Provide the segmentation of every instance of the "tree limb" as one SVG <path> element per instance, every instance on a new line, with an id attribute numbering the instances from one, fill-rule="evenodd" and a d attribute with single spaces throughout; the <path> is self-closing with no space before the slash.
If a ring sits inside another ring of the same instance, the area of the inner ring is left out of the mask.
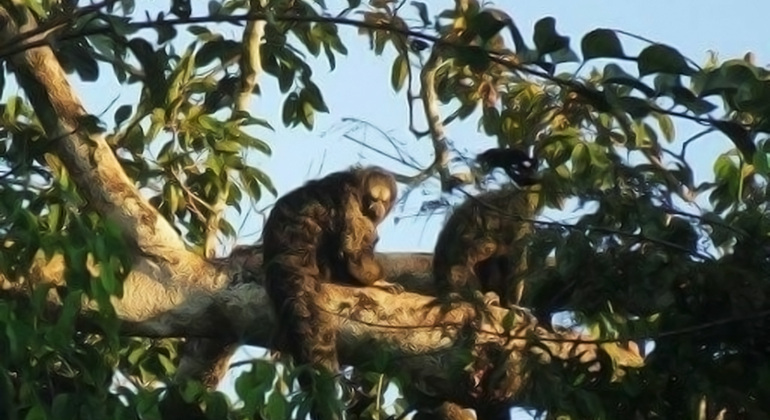
<path id="1" fill-rule="evenodd" d="M 46 133 L 52 140 L 57 157 L 61 160 L 87 202 L 103 216 L 117 223 L 127 239 L 145 253 L 166 258 L 181 258 L 185 252 L 182 240 L 172 227 L 140 194 L 136 187 L 123 170 L 102 134 L 90 128 L 89 117 L 79 100 L 74 94 L 63 70 L 49 46 L 25 49 L 10 57 L 9 65 L 17 76 L 20 85 L 27 95 Z M 6 8 L 0 8 L 0 40 L 8 40 L 36 29 L 35 19 L 25 7 L 17 7 L 18 14 L 26 21 L 20 26 Z M 25 43 L 34 43 L 40 35 L 23 38 Z"/>
<path id="2" fill-rule="evenodd" d="M 496 400 L 512 404 L 519 403 L 529 374 L 523 368 L 532 360 L 542 363 L 579 357 L 584 362 L 596 361 L 601 347 L 612 347 L 608 352 L 619 366 L 640 366 L 642 361 L 637 352 L 614 343 L 601 344 L 569 341 L 578 338 L 574 333 L 551 333 L 540 327 L 522 312 L 516 312 L 513 330 L 506 332 L 502 325 L 509 310 L 493 306 L 486 309 L 491 316 L 479 322 L 473 304 L 457 304 L 444 313 L 434 302 L 430 274 L 431 254 L 389 253 L 377 255 L 384 265 L 388 279 L 403 284 L 408 291 L 399 295 L 390 294 L 376 288 L 362 288 L 328 284 L 322 286 L 322 309 L 337 315 L 334 322 L 339 334 L 338 349 L 342 363 L 360 367 L 367 367 L 373 359 L 372 349 L 386 352 L 401 373 L 409 374 L 417 391 L 467 406 L 479 403 L 483 397 L 472 385 L 493 366 L 505 370 L 504 381 L 493 388 Z M 124 296 L 112 300 L 122 324 L 122 334 L 152 337 L 190 337 L 211 339 L 223 343 L 239 343 L 269 347 L 274 317 L 262 284 L 260 247 L 239 247 L 228 257 L 193 266 L 182 272 L 171 272 L 149 260 L 140 260 L 125 281 Z M 22 297 L 25 291 L 42 284 L 60 284 L 64 258 L 56 257 L 48 261 L 40 255 L 29 277 L 16 282 L 0 276 L 0 295 Z M 462 361 L 469 350 L 477 356 L 474 360 L 488 360 L 490 348 L 511 353 L 503 360 L 464 371 Z M 91 302 L 85 302 L 81 315 L 85 320 L 97 310 Z M 531 336 L 545 339 L 539 347 L 529 340 Z M 48 302 L 52 307 L 60 304 L 52 292 Z M 211 359 L 222 359 L 216 353 Z M 458 385 L 458 374 L 464 385 Z"/>

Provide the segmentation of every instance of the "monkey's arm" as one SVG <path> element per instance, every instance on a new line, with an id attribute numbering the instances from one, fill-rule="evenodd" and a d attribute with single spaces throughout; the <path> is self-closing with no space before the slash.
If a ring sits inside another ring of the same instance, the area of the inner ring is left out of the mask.
<path id="1" fill-rule="evenodd" d="M 374 247 L 379 238 L 374 224 L 359 211 L 355 211 L 353 206 L 349 205 L 345 217 L 344 227 L 342 233 L 342 246 L 341 253 L 350 275 L 364 286 L 380 287 L 392 293 L 399 293 L 403 291 L 403 286 L 394 283 L 388 282 L 384 279 L 384 271 L 381 265 L 376 259 L 374 253 Z"/>

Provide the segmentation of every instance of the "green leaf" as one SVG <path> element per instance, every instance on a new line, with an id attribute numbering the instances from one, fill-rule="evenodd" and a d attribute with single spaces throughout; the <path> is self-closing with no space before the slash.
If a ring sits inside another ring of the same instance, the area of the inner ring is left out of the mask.
<path id="1" fill-rule="evenodd" d="M 328 114 L 329 110 L 323 99 L 323 95 L 317 85 L 309 81 L 304 84 L 306 84 L 305 88 L 300 94 L 300 101 L 307 102 L 311 104 L 313 108 L 319 112 L 324 112 Z"/>
<path id="2" fill-rule="evenodd" d="M 392 66 L 391 75 L 391 84 L 395 92 L 399 92 L 403 86 L 408 74 L 408 61 L 405 54 L 399 54 L 395 59 Z"/>
<path id="3" fill-rule="evenodd" d="M 47 420 L 47 416 L 42 406 L 40 405 L 33 405 L 29 410 L 24 418 L 26 420 Z"/>
<path id="4" fill-rule="evenodd" d="M 411 4 L 418 9 L 418 13 L 424 27 L 428 27 L 431 23 L 430 19 L 428 15 L 428 11 L 427 7 L 424 3 L 416 1 L 412 1 Z"/>
<path id="5" fill-rule="evenodd" d="M 753 162 L 752 162 L 758 174 L 765 176 L 770 176 L 770 154 L 764 153 L 765 152 L 754 153 L 754 158 Z"/>
<path id="6" fill-rule="evenodd" d="M 617 98 L 615 102 L 623 111 L 629 114 L 632 118 L 639 119 L 644 118 L 650 114 L 651 112 L 650 104 L 645 100 L 634 97 L 627 96 L 623 97 Z"/>
<path id="7" fill-rule="evenodd" d="M 116 127 L 120 126 L 122 122 L 123 122 L 130 117 L 132 110 L 132 105 L 123 105 L 116 110 L 114 117 Z"/>
<path id="8" fill-rule="evenodd" d="M 301 103 L 301 107 L 299 110 L 299 117 L 300 121 L 307 129 L 311 130 L 314 125 L 314 107 L 310 102 L 306 101 Z"/>
<path id="9" fill-rule="evenodd" d="M 571 159 L 573 166 L 573 173 L 576 175 L 580 175 L 587 169 L 590 164 L 591 160 L 590 152 L 587 147 L 586 144 L 581 142 L 581 143 L 576 144 L 572 151 Z"/>
<path id="10" fill-rule="evenodd" d="M 213 392 L 215 393 L 208 394 L 205 399 L 206 401 L 206 416 L 210 419 L 223 419 L 228 418 L 228 403 L 225 395 L 221 392 Z"/>
<path id="11" fill-rule="evenodd" d="M 644 49 L 637 58 L 638 70 L 641 76 L 657 73 L 663 73 L 685 75 L 692 75 L 697 72 L 689 67 L 684 57 L 675 48 L 660 44 L 655 44 Z"/>
<path id="12" fill-rule="evenodd" d="M 590 32 L 584 36 L 581 42 L 581 48 L 584 59 L 587 60 L 595 58 L 626 58 L 621 44 L 615 32 L 608 29 L 597 29 Z"/>
<path id="13" fill-rule="evenodd" d="M 284 102 L 282 113 L 282 121 L 286 127 L 291 125 L 295 120 L 298 108 L 298 103 L 299 95 L 295 92 L 290 93 Z"/>
<path id="14" fill-rule="evenodd" d="M 602 82 L 605 84 L 616 84 L 624 86 L 629 86 L 640 91 L 649 97 L 654 97 L 656 91 L 626 72 L 622 68 L 616 64 L 612 63 L 605 66 L 603 73 Z"/>
<path id="15" fill-rule="evenodd" d="M 659 127 L 665 139 L 669 142 L 673 142 L 675 135 L 675 129 L 672 118 L 667 115 L 655 112 L 652 115 L 658 122 Z"/>
<path id="16" fill-rule="evenodd" d="M 535 25 L 533 39 L 537 50 L 541 56 L 561 50 L 569 48 L 569 37 L 564 36 L 557 34 L 555 26 L 555 19 L 551 16 L 540 19 Z"/>
<path id="17" fill-rule="evenodd" d="M 723 154 L 718 157 L 715 162 L 713 168 L 716 179 L 721 181 L 724 180 L 730 180 L 734 178 L 739 175 L 739 170 L 735 162 L 727 155 Z"/>
<path id="18" fill-rule="evenodd" d="M 239 142 L 232 140 L 221 140 L 214 143 L 214 149 L 221 152 L 228 152 L 235 153 L 241 150 L 241 145 Z"/>

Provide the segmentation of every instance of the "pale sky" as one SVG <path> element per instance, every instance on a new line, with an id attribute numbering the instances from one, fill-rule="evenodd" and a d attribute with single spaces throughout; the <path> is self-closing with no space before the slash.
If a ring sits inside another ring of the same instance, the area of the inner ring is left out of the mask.
<path id="1" fill-rule="evenodd" d="M 390 84 L 390 72 L 393 54 L 389 48 L 381 58 L 368 49 L 368 40 L 351 28 L 340 28 L 341 38 L 349 50 L 348 57 L 338 57 L 336 69 L 331 73 L 324 56 L 311 60 L 315 83 L 320 87 L 330 110 L 330 114 L 316 114 L 316 127 L 311 133 L 301 127 L 289 129 L 282 126 L 280 115 L 283 99 L 273 78 L 260 78 L 262 95 L 253 99 L 252 114 L 270 121 L 277 131 L 258 130 L 251 133 L 267 141 L 273 149 L 273 156 L 269 158 L 251 152 L 260 168 L 270 176 L 281 194 L 310 179 L 361 161 L 393 167 L 392 163 L 343 138 L 342 134 L 356 127 L 342 120 L 348 118 L 366 121 L 407 145 L 408 150 L 425 166 L 432 157 L 428 138 L 416 143 L 408 128 L 405 93 L 394 94 Z M 755 53 L 758 63 L 763 66 L 770 58 L 767 42 L 770 38 L 770 27 L 766 24 L 770 3 L 746 0 L 724 1 L 708 0 L 584 1 L 548 0 L 524 2 L 501 0 L 493 5 L 510 13 L 531 46 L 532 27 L 539 18 L 554 16 L 559 34 L 570 36 L 572 49 L 580 55 L 580 39 L 588 32 L 599 27 L 624 30 L 672 46 L 699 64 L 704 62 L 709 50 L 717 51 L 721 60 L 740 57 L 749 51 Z M 442 214 L 431 217 L 409 217 L 395 224 L 394 217 L 415 215 L 422 201 L 439 198 L 436 183 L 427 183 L 423 193 L 415 192 L 405 208 L 397 210 L 380 228 L 381 240 L 378 246 L 381 251 L 430 251 L 443 219 Z M 74 76 L 70 78 L 90 113 L 102 114 L 106 124 L 112 124 L 114 111 L 122 104 L 135 104 L 138 98 L 136 87 L 122 87 L 117 84 L 110 68 L 101 66 L 102 78 L 94 83 L 82 83 Z M 731 145 L 723 137 L 712 135 L 701 140 L 687 153 L 698 181 L 712 177 L 711 166 L 716 155 Z M 474 154 L 485 149 L 494 141 L 477 130 L 477 115 L 449 125 L 448 134 L 457 147 Z M 262 219 L 253 217 L 245 221 L 234 213 L 230 220 L 237 230 L 243 222 L 240 243 L 255 243 L 261 229 Z M 349 133 L 376 148 L 388 148 L 388 143 L 373 129 Z M 453 3 L 449 0 L 426 1 L 432 16 Z M 678 139 L 685 139 L 696 132 L 691 126 L 675 121 Z M 643 44 L 621 36 L 626 53 L 637 54 Z M 140 14 L 149 3 L 151 11 L 167 7 L 168 2 L 151 2 L 139 0 L 136 7 Z M 206 14 L 205 2 L 194 2 L 193 15 Z M 242 29 L 227 25 L 223 30 L 225 35 L 238 37 Z M 575 221 L 575 214 L 554 213 L 552 217 L 562 221 Z M 234 361 L 261 353 L 251 348 L 239 353 Z M 275 200 L 266 192 L 257 207 L 261 209 Z M 330 0 L 326 2 L 334 11 L 347 1 Z M 16 85 L 9 82 L 3 95 L 16 94 Z M 234 377 L 230 375 L 222 389 L 230 391 Z M 183 44 L 176 49 L 181 53 L 187 45 Z M 531 418 L 520 412 L 516 418 Z M 418 119 L 420 127 L 425 127 L 424 120 Z"/>

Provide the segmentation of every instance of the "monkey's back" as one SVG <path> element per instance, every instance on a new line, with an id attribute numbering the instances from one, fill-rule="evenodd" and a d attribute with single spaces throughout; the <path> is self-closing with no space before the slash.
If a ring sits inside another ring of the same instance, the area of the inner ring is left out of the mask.
<path id="1" fill-rule="evenodd" d="M 277 200 L 264 226 L 263 233 L 264 258 L 265 262 L 285 253 L 297 254 L 314 253 L 330 239 L 330 234 L 339 229 L 342 221 L 345 196 L 351 192 L 356 182 L 354 174 L 347 170 L 330 174 L 322 178 L 309 181 L 302 186 L 288 193 Z"/>
<path id="2" fill-rule="evenodd" d="M 438 237 L 434 250 L 433 275 L 439 289 L 445 290 L 455 288 L 456 284 L 450 284 L 458 281 L 452 273 L 458 267 L 465 267 L 472 270 L 474 266 L 483 260 L 495 256 L 522 254 L 521 246 L 517 246 L 517 241 L 533 231 L 532 224 L 521 219 L 528 219 L 534 214 L 540 193 L 526 189 L 507 188 L 500 190 L 486 192 L 474 197 L 470 197 L 452 211 Z"/>
<path id="3" fill-rule="evenodd" d="M 311 181 L 279 198 L 267 219 L 263 231 L 263 257 L 267 292 L 274 304 L 279 307 L 288 300 L 299 295 L 308 295 L 316 292 L 320 281 L 330 276 L 330 262 L 334 256 L 334 250 L 339 249 L 338 240 L 334 234 L 341 226 L 346 195 L 353 191 L 356 181 L 355 174 L 349 171 L 334 172 L 320 179 Z"/>

